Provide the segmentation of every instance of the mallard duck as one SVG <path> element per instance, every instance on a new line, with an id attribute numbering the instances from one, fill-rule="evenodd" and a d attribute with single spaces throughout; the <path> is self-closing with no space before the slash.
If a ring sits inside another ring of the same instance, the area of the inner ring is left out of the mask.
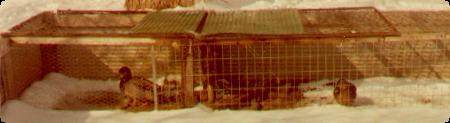
<path id="1" fill-rule="evenodd" d="M 334 98 L 339 104 L 348 106 L 353 105 L 355 99 L 357 95 L 356 91 L 357 89 L 355 85 L 351 83 L 344 79 L 339 79 L 335 84 L 334 93 L 333 91 Z"/>
<path id="2" fill-rule="evenodd" d="M 151 102 L 155 100 L 154 99 L 153 82 L 144 78 L 140 77 L 133 77 L 131 73 L 131 70 L 127 67 L 122 67 L 119 71 L 119 73 L 123 75 L 120 82 L 119 86 L 121 91 L 124 96 L 132 101 L 131 106 L 136 106 L 139 101 L 147 102 Z M 158 90 L 162 89 L 158 85 L 157 90 Z"/>

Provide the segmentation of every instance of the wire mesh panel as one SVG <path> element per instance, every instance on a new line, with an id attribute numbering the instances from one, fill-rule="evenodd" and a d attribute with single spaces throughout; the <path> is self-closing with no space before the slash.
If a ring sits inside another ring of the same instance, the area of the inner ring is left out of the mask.
<path id="1" fill-rule="evenodd" d="M 8 54 L 2 56 L 2 81 L 6 98 L 11 99 L 17 98 L 36 107 L 63 110 L 124 109 L 130 111 L 147 111 L 156 109 L 174 109 L 190 107 L 198 103 L 203 103 L 215 109 L 230 109 L 263 110 L 302 107 L 312 105 L 328 105 L 342 102 L 337 97 L 358 93 L 353 106 L 369 105 L 388 106 L 412 106 L 422 104 L 433 107 L 450 107 L 446 102 L 450 101 L 448 86 L 449 42 L 445 30 L 433 31 L 421 26 L 432 26 L 432 22 L 416 27 L 412 26 L 430 14 L 421 13 L 419 19 L 406 12 L 400 13 L 385 12 L 386 18 L 373 8 L 356 9 L 292 10 L 253 12 L 166 12 L 157 13 L 135 12 L 128 13 L 114 12 L 59 11 L 57 14 L 49 12 L 43 13 L 11 29 L 11 33 L 4 35 L 6 40 L 12 44 L 8 46 Z M 348 88 L 355 88 L 353 93 L 336 90 L 344 80 L 351 84 Z M 291 23 L 302 25 L 286 32 L 278 31 Z M 250 20 L 258 20 L 263 19 L 250 28 L 244 27 Z M 400 32 L 406 32 L 401 36 L 385 36 L 399 34 L 393 26 L 400 27 Z M 407 22 L 395 20 L 396 16 L 406 18 Z M 295 15 L 294 20 L 277 20 Z M 122 84 L 134 78 L 134 84 Z M 274 22 L 284 22 L 280 25 L 270 25 Z M 434 26 L 447 26 L 443 23 L 437 23 Z M 273 18 L 264 15 L 276 16 L 278 12 L 283 13 Z M 72 21 L 77 18 L 85 21 Z M 182 25 L 187 21 L 191 25 Z M 432 15 L 442 15 L 437 12 Z"/>
<path id="2" fill-rule="evenodd" d="M 446 11 L 385 11 L 387 12 L 383 12 L 383 14 L 400 32 L 405 33 L 445 33 L 450 32 L 449 28 L 449 23 L 445 22 L 449 19 L 450 12 Z"/>
<path id="3" fill-rule="evenodd" d="M 14 72 L 7 72 L 4 84 L 10 88 L 14 88 L 18 90 L 8 90 L 10 95 L 8 97 L 20 97 L 21 100 L 37 107 L 61 110 L 84 110 L 115 109 L 120 108 L 132 111 L 154 110 L 154 104 L 158 104 L 157 109 L 174 109 L 186 107 L 182 79 L 185 73 L 184 59 L 187 55 L 182 53 L 186 48 L 179 47 L 175 48 L 170 45 L 153 44 L 141 45 L 119 45 L 109 44 L 101 45 L 69 44 L 44 44 L 40 45 L 20 44 L 12 43 L 10 52 L 6 56 L 6 69 L 1 72 L 12 71 Z M 121 90 L 119 84 L 118 80 L 122 81 L 125 75 L 118 70 L 124 67 L 128 67 L 131 71 L 132 78 L 128 81 L 135 81 L 138 90 Z M 147 100 L 130 98 L 127 94 L 123 95 L 123 93 L 149 94 Z M 30 92 L 18 89 L 21 87 L 28 87 L 35 82 L 30 88 L 40 88 L 35 92 Z M 153 91 L 154 82 L 156 86 L 157 97 L 152 96 Z"/>
<path id="4" fill-rule="evenodd" d="M 316 80 L 346 77 L 354 79 L 358 77 L 358 71 L 342 53 L 339 53 L 338 49 L 334 44 L 322 45 L 317 44 L 315 45 L 273 45 L 269 43 L 254 45 L 216 45 L 205 46 L 207 51 L 208 68 L 203 70 L 210 76 L 207 85 L 212 87 L 215 101 L 209 101 L 214 108 L 228 108 L 237 109 L 254 107 L 257 105 L 261 105 L 260 109 L 289 108 L 304 105 L 303 98 L 302 83 L 306 83 Z"/>
<path id="5" fill-rule="evenodd" d="M 79 78 L 102 79 L 115 78 L 117 71 L 111 71 L 114 70 L 118 70 L 123 66 L 127 66 L 133 69 L 133 75 L 149 78 L 152 78 L 151 45 L 144 45 L 114 46 L 108 45 L 104 46 L 86 45 L 43 45 L 42 49 L 45 54 L 43 54 L 44 62 L 44 71 L 58 71 L 66 75 Z M 166 73 L 181 74 L 181 66 L 175 67 L 176 62 L 171 59 L 177 58 L 171 46 L 159 46 L 155 47 L 156 53 L 157 74 L 157 76 L 162 76 Z"/>
<path id="6" fill-rule="evenodd" d="M 299 43 L 290 44 L 258 43 L 251 45 L 219 44 L 209 44 L 198 46 L 203 49 L 201 58 L 203 65 L 203 72 L 207 78 L 203 84 L 208 92 L 208 100 L 201 101 L 216 109 L 251 109 L 258 110 L 301 107 L 318 104 L 322 105 L 334 103 L 330 88 L 337 79 L 342 78 L 354 81 L 356 85 L 368 80 L 374 81 L 374 85 L 364 85 L 359 88 L 362 93 L 359 101 L 363 101 L 365 97 L 373 99 L 369 104 L 379 103 L 385 106 L 410 105 L 415 102 L 405 102 L 405 100 L 431 100 L 439 98 L 448 99 L 449 97 L 444 95 L 440 92 L 418 93 L 404 95 L 408 89 L 413 90 L 435 84 L 430 81 L 443 80 L 448 77 L 445 71 L 441 71 L 446 69 L 446 50 L 437 48 L 443 46 L 445 41 L 413 41 L 391 42 L 368 42 L 360 41 L 356 42 L 328 43 L 305 44 Z M 391 85 L 389 77 L 396 77 L 399 85 L 417 82 L 426 82 L 413 88 L 408 86 L 404 87 Z M 390 92 L 386 95 L 369 94 L 368 90 L 376 92 L 378 87 L 376 83 L 381 84 Z M 438 100 L 439 106 L 447 106 Z M 376 77 L 388 77 L 382 80 Z M 360 105 L 369 102 L 359 102 Z M 393 88 L 387 88 L 389 84 Z M 398 81 L 402 79 L 406 81 Z"/>
<path id="7" fill-rule="evenodd" d="M 363 8 L 348 8 L 326 9 L 299 9 L 301 10 L 291 9 L 263 10 L 255 11 L 237 11 L 215 12 L 208 12 L 205 20 L 204 25 L 200 25 L 203 29 L 197 33 L 203 34 L 203 40 L 226 39 L 234 39 L 239 40 L 239 38 L 280 38 L 285 39 L 291 37 L 351 37 L 374 36 L 388 36 L 400 35 L 396 29 L 380 12 L 373 8 L 367 7 Z M 281 38 L 280 35 L 286 36 Z"/>

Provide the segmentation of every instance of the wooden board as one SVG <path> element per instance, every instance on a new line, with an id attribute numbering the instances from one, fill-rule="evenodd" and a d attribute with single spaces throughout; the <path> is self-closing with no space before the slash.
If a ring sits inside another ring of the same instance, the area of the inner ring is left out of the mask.
<path id="1" fill-rule="evenodd" d="M 34 81 L 42 79 L 43 75 L 42 74 L 42 65 L 40 51 L 40 45 L 24 45 L 12 44 L 11 51 L 4 56 L 4 62 L 2 68 L 6 68 L 2 71 L 6 72 L 1 76 L 6 78 L 2 79 L 5 80 L 3 84 L 6 94 L 6 99 L 14 99 L 20 97 L 24 90 L 30 86 Z"/>

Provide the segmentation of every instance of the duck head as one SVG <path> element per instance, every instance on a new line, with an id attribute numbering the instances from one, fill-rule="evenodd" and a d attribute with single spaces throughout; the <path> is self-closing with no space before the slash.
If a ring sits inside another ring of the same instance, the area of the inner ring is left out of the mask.
<path id="1" fill-rule="evenodd" d="M 122 84 L 130 80 L 131 79 L 132 79 L 131 71 L 130 68 L 129 68 L 125 66 L 123 67 L 119 70 L 119 72 L 122 76 L 123 75 L 121 79 L 121 82 L 120 83 Z"/>
<path id="2" fill-rule="evenodd" d="M 121 74 L 130 74 L 131 76 L 131 72 L 130 68 L 129 68 L 125 66 L 123 67 L 119 70 L 120 75 Z"/>

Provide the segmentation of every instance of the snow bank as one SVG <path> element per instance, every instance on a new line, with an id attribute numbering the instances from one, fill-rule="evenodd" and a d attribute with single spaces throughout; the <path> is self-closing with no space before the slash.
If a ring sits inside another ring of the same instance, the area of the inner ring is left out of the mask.
<path id="1" fill-rule="evenodd" d="M 356 100 L 356 107 L 347 107 L 336 104 L 311 104 L 310 106 L 293 109 L 281 110 L 259 111 L 235 111 L 227 110 L 215 111 L 201 104 L 192 108 L 166 111 L 157 111 L 133 113 L 120 110 L 95 110 L 81 111 L 51 110 L 66 93 L 83 92 L 89 92 L 101 90 L 119 92 L 118 85 L 119 80 L 108 80 L 104 81 L 84 79 L 71 78 L 59 73 L 50 73 L 44 77 L 44 79 L 36 82 L 29 87 L 18 100 L 11 100 L 6 102 L 2 107 L 3 112 L 2 116 L 6 122 L 14 122 L 18 123 L 34 121 L 50 123 L 65 122 L 107 123 L 137 122 L 185 122 L 189 123 L 206 122 L 310 122 L 324 122 L 332 120 L 338 123 L 341 122 L 443 122 L 450 118 L 450 83 L 444 80 L 432 79 L 408 79 L 388 77 L 377 77 L 358 80 L 349 80 L 357 86 L 358 96 Z M 325 87 L 321 85 L 330 80 L 317 81 L 303 86 L 318 87 L 318 90 L 306 92 L 305 96 L 309 98 L 327 97 L 329 101 L 333 101 L 332 92 L 333 87 Z"/>
<path id="2" fill-rule="evenodd" d="M 152 112 L 145 112 L 133 113 L 121 111 L 57 111 L 38 109 L 30 106 L 20 101 L 13 100 L 5 103 L 2 109 L 2 121 L 9 123 L 27 123 L 31 122 L 42 123 L 126 123 L 189 123 L 210 123 L 214 122 L 227 123 L 260 123 L 264 122 L 279 123 L 317 122 L 323 122 L 346 123 L 353 122 L 376 123 L 384 122 L 389 123 L 440 123 L 448 121 L 450 112 L 448 109 L 422 108 L 377 108 L 369 106 L 352 108 L 345 107 L 337 105 L 319 106 L 315 106 L 289 110 L 255 111 L 237 111 L 225 110 L 212 112 L 203 108 L 200 105 L 193 108 L 187 109 Z"/>

